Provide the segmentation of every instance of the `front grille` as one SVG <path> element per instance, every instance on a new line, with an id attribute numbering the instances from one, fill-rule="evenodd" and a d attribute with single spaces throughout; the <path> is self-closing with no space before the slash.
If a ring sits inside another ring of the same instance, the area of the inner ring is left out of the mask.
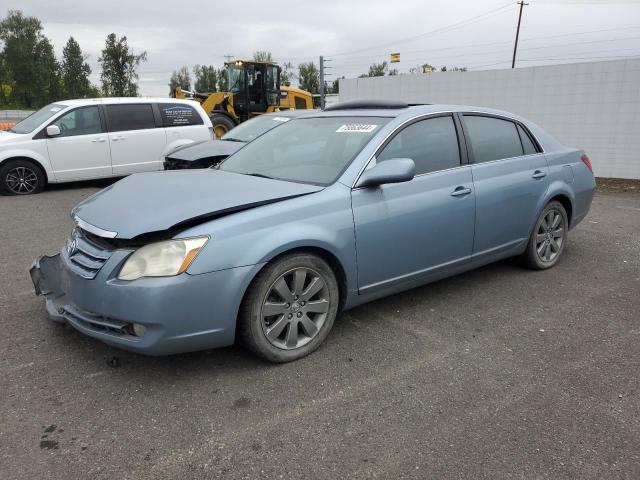
<path id="1" fill-rule="evenodd" d="M 113 251 L 105 248 L 90 240 L 81 230 L 76 228 L 72 232 L 65 247 L 67 255 L 69 259 L 71 267 L 75 273 L 86 279 L 93 279 L 97 274 L 105 263 L 110 257 Z"/>

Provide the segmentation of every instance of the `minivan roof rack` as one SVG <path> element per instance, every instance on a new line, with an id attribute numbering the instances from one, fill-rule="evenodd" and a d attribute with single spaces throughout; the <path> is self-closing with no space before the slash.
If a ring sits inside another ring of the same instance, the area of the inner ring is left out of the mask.
<path id="1" fill-rule="evenodd" d="M 401 109 L 410 107 L 407 103 L 398 101 L 384 100 L 353 100 L 342 102 L 325 107 L 325 111 L 347 110 L 356 109 Z"/>

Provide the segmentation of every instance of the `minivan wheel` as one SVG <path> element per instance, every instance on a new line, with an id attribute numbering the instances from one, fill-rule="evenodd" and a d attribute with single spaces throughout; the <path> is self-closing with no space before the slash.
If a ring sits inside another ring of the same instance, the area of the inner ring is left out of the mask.
<path id="1" fill-rule="evenodd" d="M 42 191 L 46 183 L 44 175 L 41 169 L 31 162 L 26 160 L 10 160 L 3 163 L 0 167 L 0 193 L 7 195 L 26 195 L 38 193 Z"/>
<path id="2" fill-rule="evenodd" d="M 556 201 L 551 201 L 543 210 L 537 220 L 528 243 L 527 248 L 522 258 L 526 266 L 539 270 L 550 268 L 556 264 L 564 250 L 567 239 L 568 227 L 568 218 L 565 209 L 562 204 Z"/>
<path id="3" fill-rule="evenodd" d="M 317 349 L 327 336 L 336 318 L 339 302 L 339 291 L 335 275 L 329 265 L 320 257 L 305 253 L 297 253 L 278 258 L 263 269 L 254 279 L 245 296 L 238 318 L 238 340 L 252 351 L 264 359 L 274 362 L 288 362 L 305 356 Z"/>

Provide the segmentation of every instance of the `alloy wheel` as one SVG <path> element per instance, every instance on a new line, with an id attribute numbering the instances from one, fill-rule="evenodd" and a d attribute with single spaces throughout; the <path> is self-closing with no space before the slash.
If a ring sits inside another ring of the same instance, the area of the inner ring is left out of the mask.
<path id="1" fill-rule="evenodd" d="M 267 340 L 273 345 L 279 348 L 289 350 L 299 348 L 310 342 L 320 331 L 327 317 L 330 303 L 329 290 L 326 283 L 321 274 L 311 268 L 301 267 L 290 270 L 279 277 L 268 290 L 263 302 L 261 310 L 262 330 Z"/>
<path id="2" fill-rule="evenodd" d="M 22 166 L 18 166 L 8 171 L 6 175 L 5 180 L 6 185 L 10 191 L 16 194 L 28 194 L 33 192 L 38 186 L 38 178 L 36 172 L 27 167 Z"/>
<path id="3" fill-rule="evenodd" d="M 541 261 L 546 263 L 553 262 L 560 253 L 565 234 L 565 225 L 564 219 L 561 213 L 554 209 L 550 209 L 538 223 L 535 240 L 536 250 L 538 257 Z"/>

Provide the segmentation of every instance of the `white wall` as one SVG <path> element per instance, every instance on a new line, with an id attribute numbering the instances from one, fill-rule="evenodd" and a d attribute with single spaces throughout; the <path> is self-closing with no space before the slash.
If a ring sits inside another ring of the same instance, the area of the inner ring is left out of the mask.
<path id="1" fill-rule="evenodd" d="M 340 101 L 360 98 L 401 100 L 410 103 L 443 103 L 485 106 L 513 112 L 530 119 L 548 131 L 564 144 L 584 149 L 591 158 L 596 176 L 640 179 L 640 58 L 633 59 L 511 69 L 465 72 L 437 72 L 426 74 L 349 79 L 340 80 Z"/>

